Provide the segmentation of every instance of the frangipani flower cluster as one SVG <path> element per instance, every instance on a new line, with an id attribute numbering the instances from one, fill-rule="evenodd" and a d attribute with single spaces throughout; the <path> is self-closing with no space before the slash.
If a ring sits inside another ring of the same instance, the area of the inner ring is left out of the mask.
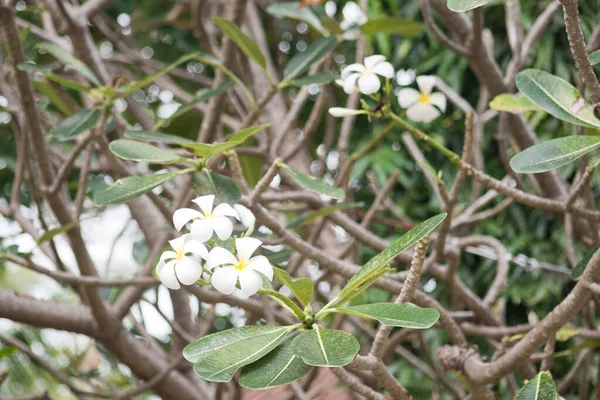
<path id="1" fill-rule="evenodd" d="M 441 93 L 432 91 L 437 81 L 434 76 L 419 76 L 415 78 L 415 70 L 401 70 L 395 73 L 392 65 L 381 55 L 373 55 L 365 58 L 363 64 L 357 63 L 351 64 L 342 69 L 341 78 L 337 83 L 341 85 L 347 94 L 351 94 L 357 90 L 364 95 L 372 95 L 378 92 L 382 87 L 380 77 L 391 79 L 395 77 L 399 86 L 409 86 L 415 79 L 419 90 L 406 87 L 398 91 L 398 102 L 401 107 L 407 110 L 407 117 L 416 122 L 430 122 L 439 117 L 446 108 L 446 97 Z M 336 107 L 328 109 L 333 117 L 343 117 L 367 113 L 363 110 L 355 110 Z"/>
<path id="2" fill-rule="evenodd" d="M 239 220 L 247 229 L 255 224 L 255 218 L 251 211 L 239 204 L 233 206 L 223 203 L 214 206 L 215 195 L 200 196 L 193 201 L 200 209 L 183 208 L 176 211 L 173 216 L 173 224 L 179 232 L 190 222 L 190 232 L 170 241 L 172 249 L 162 254 L 156 269 L 157 274 L 163 284 L 170 289 L 179 289 L 181 285 L 191 285 L 198 281 L 204 272 L 211 274 L 211 282 L 214 288 L 225 294 L 233 293 L 238 282 L 242 293 L 247 296 L 255 294 L 262 286 L 264 276 L 269 280 L 273 280 L 273 268 L 267 258 L 262 255 L 251 257 L 262 244 L 260 240 L 249 237 L 235 238 L 236 256 L 224 248 L 214 244 L 213 235 L 223 242 L 229 240 L 233 232 L 233 219 Z M 210 252 L 207 246 L 212 246 Z"/>
<path id="3" fill-rule="evenodd" d="M 360 26 L 366 23 L 368 19 L 365 13 L 361 9 L 359 5 L 352 1 L 348 1 L 344 6 L 342 10 L 343 19 L 340 26 L 343 32 L 342 37 L 346 40 L 357 40 L 360 35 Z"/>

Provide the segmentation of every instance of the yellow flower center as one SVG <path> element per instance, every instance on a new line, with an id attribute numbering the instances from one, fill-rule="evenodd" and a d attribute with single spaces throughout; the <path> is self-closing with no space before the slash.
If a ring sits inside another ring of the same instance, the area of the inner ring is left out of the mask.
<path id="1" fill-rule="evenodd" d="M 428 104 L 430 101 L 430 95 L 429 95 L 425 93 L 421 93 L 419 97 L 419 102 L 424 104 Z"/>
<path id="2" fill-rule="evenodd" d="M 372 69 L 366 69 L 362 74 L 363 77 L 367 77 L 373 73 Z"/>
<path id="3" fill-rule="evenodd" d="M 185 255 L 185 251 L 182 249 L 178 249 L 176 252 L 176 259 L 180 262 Z"/>
<path id="4" fill-rule="evenodd" d="M 235 269 L 239 271 L 242 271 L 246 269 L 248 265 L 248 262 L 245 260 L 239 260 L 237 264 L 235 265 L 234 266 Z"/>

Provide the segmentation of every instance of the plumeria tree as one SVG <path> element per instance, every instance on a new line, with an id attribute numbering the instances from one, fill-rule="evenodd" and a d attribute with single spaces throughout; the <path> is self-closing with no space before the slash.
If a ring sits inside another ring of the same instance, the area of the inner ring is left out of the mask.
<path id="1" fill-rule="evenodd" d="M 252 398 L 487 399 L 551 400 L 561 398 L 600 399 L 598 296 L 600 292 L 600 241 L 595 150 L 600 146 L 600 85 L 593 67 L 600 62 L 599 7 L 570 0 L 537 2 L 477 0 L 359 1 L 304 0 L 295 2 L 249 0 L 150 2 L 7 0 L 0 2 L 0 172 L 4 189 L 0 202 L 0 398 L 21 399 L 109 398 L 222 399 Z"/>

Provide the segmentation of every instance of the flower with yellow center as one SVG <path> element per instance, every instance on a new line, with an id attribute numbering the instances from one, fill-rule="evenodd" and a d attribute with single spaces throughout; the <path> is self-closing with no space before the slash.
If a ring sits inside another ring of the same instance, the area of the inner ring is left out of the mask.
<path id="1" fill-rule="evenodd" d="M 189 221 L 193 221 L 191 228 L 191 233 L 193 237 L 201 242 L 207 242 L 212 236 L 214 231 L 221 240 L 227 240 L 231 235 L 233 231 L 233 224 L 229 217 L 233 217 L 239 220 L 239 215 L 231 206 L 225 203 L 221 203 L 213 209 L 213 205 L 215 197 L 214 195 L 207 195 L 191 200 L 198 205 L 202 212 L 187 208 L 177 209 L 173 215 L 173 221 L 176 229 L 181 230 Z"/>
<path id="2" fill-rule="evenodd" d="M 235 243 L 237 257 L 233 255 L 230 251 L 220 247 L 213 248 L 210 252 L 205 267 L 211 270 L 218 267 L 213 273 L 211 280 L 213 286 L 222 293 L 227 294 L 232 294 L 239 279 L 240 288 L 243 294 L 247 296 L 254 295 L 262 286 L 263 282 L 261 277 L 257 272 L 261 273 L 269 280 L 273 280 L 273 268 L 267 258 L 262 255 L 251 257 L 254 252 L 261 246 L 262 242 L 254 238 L 247 237 L 243 238 L 236 238 Z"/>
<path id="3" fill-rule="evenodd" d="M 169 241 L 173 251 L 166 251 L 162 254 L 159 262 L 156 268 L 156 271 L 162 283 L 167 287 L 171 289 L 180 289 L 180 284 L 190 285 L 196 282 L 200 277 L 203 271 L 200 262 L 187 254 L 194 254 L 199 256 L 204 259 L 208 259 L 208 250 L 201 242 L 194 240 L 188 233 L 176 239 Z"/>
<path id="4" fill-rule="evenodd" d="M 364 58 L 364 64 L 355 63 L 347 66 L 342 70 L 341 79 L 344 90 L 347 94 L 353 93 L 357 84 L 360 92 L 366 95 L 376 93 L 381 87 L 381 83 L 378 75 L 388 78 L 393 78 L 394 74 L 393 66 L 386 60 L 385 56 L 379 55 L 374 55 Z"/>
<path id="5" fill-rule="evenodd" d="M 416 78 L 419 91 L 411 88 L 403 88 L 398 93 L 398 100 L 401 107 L 407 109 L 407 115 L 409 119 L 418 122 L 430 122 L 441 115 L 440 111 L 444 112 L 446 108 L 446 97 L 441 93 L 431 93 L 436 81 L 435 76 L 420 76 Z"/>

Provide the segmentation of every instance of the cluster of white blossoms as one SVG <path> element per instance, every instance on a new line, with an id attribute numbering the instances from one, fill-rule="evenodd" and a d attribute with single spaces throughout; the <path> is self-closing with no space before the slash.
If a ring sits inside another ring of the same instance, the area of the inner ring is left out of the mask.
<path id="1" fill-rule="evenodd" d="M 179 289 L 181 284 L 190 286 L 199 280 L 204 271 L 212 271 L 211 282 L 214 288 L 225 294 L 233 293 L 238 283 L 243 294 L 247 296 L 254 295 L 263 285 L 261 274 L 269 280 L 273 280 L 273 268 L 267 258 L 262 255 L 251 257 L 263 243 L 258 239 L 250 237 L 235 238 L 236 256 L 224 248 L 216 245 L 209 251 L 214 233 L 221 241 L 229 240 L 233 232 L 232 218 L 241 221 L 246 228 L 252 227 L 256 220 L 251 211 L 241 205 L 232 206 L 222 203 L 213 208 L 215 195 L 200 196 L 193 201 L 201 211 L 184 207 L 174 212 L 173 221 L 175 227 L 179 232 L 191 221 L 190 232 L 170 241 L 172 251 L 166 251 L 161 255 L 156 271 L 162 283 L 170 289 Z"/>
<path id="2" fill-rule="evenodd" d="M 446 108 L 446 97 L 441 93 L 432 91 L 437 81 L 434 76 L 419 76 L 415 78 L 414 70 L 400 70 L 395 74 L 393 66 L 381 55 L 373 55 L 365 58 L 363 64 L 357 63 L 351 64 L 342 69 L 341 80 L 337 81 L 343 88 L 346 93 L 350 94 L 358 90 L 361 94 L 370 95 L 376 93 L 382 88 L 380 77 L 388 79 L 396 78 L 397 83 L 401 86 L 407 86 L 416 80 L 419 91 L 412 88 L 401 88 L 397 94 L 400 107 L 407 109 L 407 117 L 416 122 L 430 122 L 439 117 Z M 336 117 L 343 117 L 367 113 L 363 110 L 353 110 L 336 107 L 329 110 L 330 114 Z"/>

